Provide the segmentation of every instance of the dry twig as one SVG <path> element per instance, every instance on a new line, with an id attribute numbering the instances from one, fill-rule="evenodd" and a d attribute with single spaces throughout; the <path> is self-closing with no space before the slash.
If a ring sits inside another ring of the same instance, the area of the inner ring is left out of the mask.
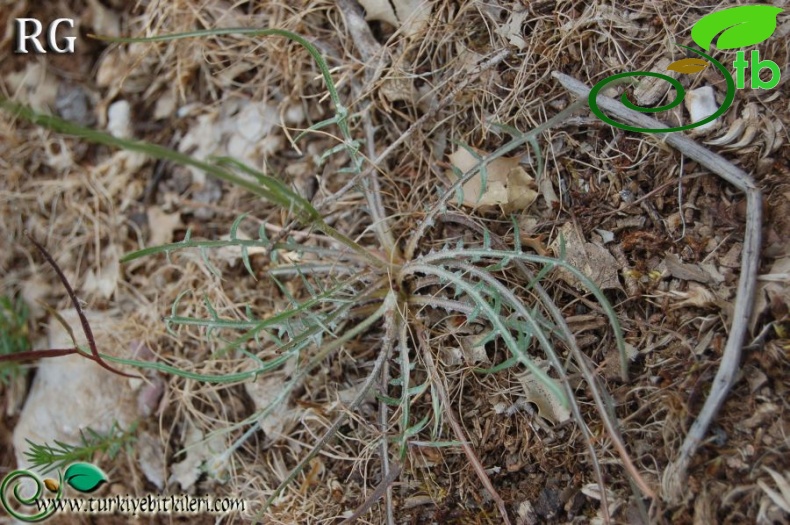
<path id="1" fill-rule="evenodd" d="M 761 240 L 762 194 L 749 175 L 722 157 L 711 152 L 683 134 L 678 133 L 658 134 L 658 136 L 685 155 L 695 160 L 744 193 L 747 200 L 746 222 L 741 269 L 731 329 L 711 391 L 702 409 L 688 432 L 677 458 L 665 470 L 662 481 L 663 497 L 670 502 L 677 503 L 687 495 L 686 484 L 691 459 L 700 445 L 709 426 L 725 399 L 735 380 L 741 357 L 742 344 L 746 333 L 753 303 Z M 599 106 L 622 121 L 631 125 L 654 129 L 668 126 L 646 115 L 629 109 L 620 103 L 607 97 L 599 96 L 597 101 Z M 578 97 L 586 99 L 590 91 L 589 87 L 569 76 L 555 71 L 553 75 L 567 89 Z"/>
<path id="2" fill-rule="evenodd" d="M 8 354 L 0 357 L 0 361 L 15 362 L 79 354 L 95 362 L 103 368 L 117 375 L 133 378 L 140 377 L 123 372 L 109 365 L 99 354 L 91 327 L 75 293 L 60 267 L 46 249 L 27 232 L 24 232 L 28 238 L 52 267 L 66 290 L 78 316 L 91 353 L 85 354 L 76 347 L 68 349 L 33 350 Z M 64 326 L 68 330 L 71 335 L 70 327 Z"/>
<path id="3" fill-rule="evenodd" d="M 440 376 L 429 349 L 426 330 L 421 326 L 417 328 L 419 344 L 432 383 L 435 387 L 450 425 L 464 452 L 478 477 L 496 503 L 504 523 L 510 525 L 510 522 L 504 500 L 496 490 L 479 459 L 470 445 L 462 427 L 451 408 L 451 404 L 444 379 Z"/>

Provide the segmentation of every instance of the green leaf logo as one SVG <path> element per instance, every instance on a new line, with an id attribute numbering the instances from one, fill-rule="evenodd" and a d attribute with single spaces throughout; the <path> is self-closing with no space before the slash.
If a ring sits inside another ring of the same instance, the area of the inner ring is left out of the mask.
<path id="1" fill-rule="evenodd" d="M 66 470 L 64 474 L 65 482 L 75 489 L 81 492 L 86 493 L 92 492 L 98 488 L 101 484 L 108 481 L 108 479 L 102 470 L 92 464 L 86 463 L 72 463 Z"/>
<path id="2" fill-rule="evenodd" d="M 770 38 L 776 29 L 778 15 L 783 9 L 768 5 L 749 5 L 734 7 L 715 12 L 701 18 L 693 27 L 691 33 L 693 41 L 708 52 L 716 34 L 722 33 L 716 42 L 717 48 L 723 50 L 744 47 L 757 44 Z"/>

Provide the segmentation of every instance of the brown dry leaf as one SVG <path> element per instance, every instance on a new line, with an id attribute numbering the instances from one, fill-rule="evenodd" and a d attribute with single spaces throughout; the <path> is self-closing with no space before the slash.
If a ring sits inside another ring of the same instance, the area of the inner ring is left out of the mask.
<path id="1" fill-rule="evenodd" d="M 525 9 L 521 11 L 516 10 L 510 13 L 510 16 L 506 23 L 495 30 L 495 33 L 505 38 L 512 45 L 520 50 L 524 50 L 526 48 L 527 44 L 523 37 L 522 26 L 523 22 L 527 19 L 529 15 L 528 11 Z"/>
<path id="2" fill-rule="evenodd" d="M 526 401 L 537 405 L 539 416 L 555 424 L 561 423 L 570 419 L 570 411 L 562 402 L 562 400 L 557 397 L 540 381 L 532 374 L 527 373 L 517 376 L 524 389 L 526 397 Z M 536 362 L 539 367 L 542 363 Z"/>
<path id="3" fill-rule="evenodd" d="M 621 288 L 617 273 L 618 263 L 612 254 L 604 247 L 598 244 L 584 241 L 577 233 L 572 223 L 568 222 L 562 227 L 557 238 L 550 246 L 555 255 L 560 256 L 560 239 L 563 238 L 565 243 L 565 258 L 566 262 L 578 269 L 593 281 L 601 290 Z M 586 288 L 577 277 L 562 268 L 556 268 L 560 278 L 577 289 L 586 290 Z"/>
<path id="4" fill-rule="evenodd" d="M 96 83 L 98 87 L 110 88 L 109 95 L 105 101 L 106 104 L 119 92 L 127 94 L 143 92 L 154 83 L 155 78 L 152 72 L 154 68 L 145 67 L 153 63 L 154 59 L 149 46 L 142 43 L 133 43 L 125 47 L 110 48 L 99 60 L 96 72 Z M 99 125 L 104 125 L 101 121 Z"/>
<path id="5" fill-rule="evenodd" d="M 538 195 L 533 178 L 526 173 L 519 165 L 519 159 L 515 157 L 495 159 L 487 165 L 487 177 L 485 191 L 482 186 L 482 177 L 479 172 L 463 185 L 463 205 L 474 209 L 498 206 L 507 214 L 525 210 L 534 203 Z M 479 162 L 470 152 L 463 148 L 458 148 L 449 158 L 452 164 L 463 173 L 473 168 Z"/>
<path id="6" fill-rule="evenodd" d="M 481 362 L 485 363 L 489 363 L 490 361 L 486 352 L 484 344 L 481 344 L 484 339 L 490 335 L 490 332 L 484 332 L 476 335 L 466 336 L 460 338 L 461 348 L 465 363 L 469 365 L 474 365 Z"/>
<path id="7" fill-rule="evenodd" d="M 299 420 L 305 409 L 291 406 L 286 400 L 276 406 L 267 416 L 260 419 L 259 424 L 265 435 L 264 446 L 268 446 L 287 435 L 295 422 Z M 284 373 L 274 373 L 267 375 L 262 375 L 253 381 L 245 382 L 244 387 L 246 392 L 252 400 L 257 410 L 262 410 L 270 406 L 280 396 L 287 381 Z"/>
<path id="8" fill-rule="evenodd" d="M 667 254 L 664 260 L 664 265 L 672 277 L 687 281 L 696 281 L 704 284 L 712 282 L 714 280 L 710 273 L 709 273 L 699 265 L 695 264 L 683 263 L 677 255 L 673 254 Z"/>
<path id="9" fill-rule="evenodd" d="M 614 491 L 607 487 L 606 486 L 604 495 L 602 495 L 600 486 L 596 483 L 591 483 L 586 485 L 582 486 L 581 491 L 587 497 L 597 501 L 601 501 L 605 495 L 611 513 L 613 513 L 623 504 L 623 500 L 617 497 Z M 591 523 L 603 523 L 603 520 L 594 519 L 596 520 L 591 520 Z"/>
<path id="10" fill-rule="evenodd" d="M 404 101 L 414 103 L 418 94 L 413 82 L 412 76 L 401 67 L 397 65 L 393 65 L 387 75 L 383 80 L 380 88 L 380 92 L 385 98 L 391 102 L 398 101 Z"/>
<path id="11" fill-rule="evenodd" d="M 199 114 L 179 143 L 178 150 L 200 160 L 205 160 L 214 156 L 230 156 L 251 166 L 260 165 L 264 158 L 280 150 L 285 138 L 275 130 L 280 124 L 280 117 L 276 106 L 269 103 L 260 103 L 238 100 L 230 100 L 218 108 L 200 107 L 203 113 Z M 188 167 L 194 182 L 198 186 L 205 184 L 206 176 L 205 171 L 192 167 Z M 293 125 L 297 122 L 287 121 Z M 291 115 L 298 119 L 299 115 Z"/>
<path id="12" fill-rule="evenodd" d="M 766 136 L 766 144 L 765 151 L 766 155 L 770 153 L 776 140 L 776 130 L 773 125 L 769 122 L 762 123 L 758 107 L 755 103 L 748 103 L 744 109 L 740 117 L 734 120 L 730 125 L 726 132 L 717 138 L 704 143 L 714 145 L 726 145 L 731 148 L 736 149 L 747 145 L 753 141 L 758 132 L 758 128 L 764 128 Z M 731 144 L 737 140 L 737 144 Z"/>
<path id="13" fill-rule="evenodd" d="M 523 248 L 524 246 L 533 250 L 541 256 L 545 256 L 549 253 L 543 241 L 545 236 L 540 235 L 533 237 L 526 236 L 522 233 L 520 236 L 520 240 Z"/>
<path id="14" fill-rule="evenodd" d="M 749 389 L 752 394 L 756 393 L 761 388 L 768 382 L 768 378 L 764 372 L 758 368 L 745 368 L 744 371 L 744 376 L 747 381 L 749 385 Z"/>
<path id="15" fill-rule="evenodd" d="M 507 202 L 503 207 L 504 213 L 509 213 L 526 210 L 534 203 L 537 198 L 538 194 L 535 190 L 534 178 L 527 174 L 524 169 L 519 166 L 510 170 L 507 179 Z"/>
<path id="16" fill-rule="evenodd" d="M 171 466 L 171 474 L 168 480 L 168 485 L 177 482 L 183 490 L 187 490 L 194 486 L 203 472 L 208 474 L 209 479 L 217 479 L 223 477 L 224 471 L 227 466 L 227 455 L 222 453 L 229 449 L 222 436 L 204 437 L 204 433 L 187 418 L 183 448 L 185 459 Z"/>
<path id="17" fill-rule="evenodd" d="M 758 480 L 757 483 L 763 491 L 767 494 L 771 501 L 784 511 L 785 513 L 790 514 L 790 472 L 785 472 L 784 476 L 778 472 L 763 465 L 763 469 L 770 474 L 779 489 L 779 492 L 768 486 L 768 484 L 761 480 Z"/>
<path id="18" fill-rule="evenodd" d="M 138 464 L 142 472 L 147 480 L 152 483 L 160 490 L 164 489 L 165 483 L 165 474 L 167 470 L 166 463 L 166 456 L 160 440 L 147 432 L 142 432 L 142 434 L 138 437 L 135 448 Z"/>
<path id="19" fill-rule="evenodd" d="M 755 300 L 750 323 L 750 328 L 753 334 L 758 318 L 769 310 L 776 321 L 781 318 L 783 313 L 790 311 L 790 255 L 775 260 L 767 274 L 759 276 Z"/>
<path id="20" fill-rule="evenodd" d="M 748 431 L 751 431 L 758 427 L 765 426 L 766 422 L 780 414 L 781 410 L 779 406 L 770 402 L 760 404 L 751 416 L 736 425 L 740 429 L 744 429 Z"/>
<path id="21" fill-rule="evenodd" d="M 419 32 L 429 20 L 431 9 L 430 3 L 425 0 L 359 0 L 359 4 L 365 9 L 366 15 L 366 20 L 376 20 L 386 22 L 397 28 L 403 26 L 405 33 L 410 36 Z"/>
<path id="22" fill-rule="evenodd" d="M 149 246 L 157 246 L 173 242 L 173 234 L 176 229 L 183 227 L 180 217 L 180 213 L 176 212 L 171 214 L 165 213 L 159 206 L 153 206 L 147 209 L 147 217 L 150 228 L 151 236 L 149 242 Z"/>
<path id="23" fill-rule="evenodd" d="M 458 40 L 455 43 L 455 53 L 458 58 L 456 62 L 457 63 L 456 70 L 465 72 L 465 74 L 473 74 L 478 76 L 481 88 L 495 84 L 501 85 L 504 81 L 496 68 L 491 68 L 478 73 L 478 65 L 488 58 L 486 55 L 479 53 Z"/>
<path id="24" fill-rule="evenodd" d="M 550 177 L 544 175 L 539 178 L 538 184 L 540 193 L 543 197 L 546 204 L 549 209 L 553 210 L 558 208 L 560 201 L 551 181 Z"/>

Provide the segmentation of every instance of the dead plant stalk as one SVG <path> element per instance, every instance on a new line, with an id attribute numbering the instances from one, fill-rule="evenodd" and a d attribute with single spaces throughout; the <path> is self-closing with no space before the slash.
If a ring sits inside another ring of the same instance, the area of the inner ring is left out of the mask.
<path id="1" fill-rule="evenodd" d="M 741 357 L 742 345 L 746 332 L 753 304 L 761 241 L 762 194 L 750 176 L 722 157 L 712 152 L 681 133 L 669 133 L 657 136 L 683 154 L 695 160 L 744 193 L 747 200 L 746 222 L 740 274 L 731 329 L 711 391 L 685 439 L 678 456 L 665 470 L 662 481 L 663 497 L 670 502 L 679 502 L 687 495 L 686 484 L 691 459 L 699 447 L 710 425 L 734 384 Z M 646 115 L 629 109 L 615 100 L 604 96 L 598 96 L 598 105 L 622 121 L 634 126 L 649 128 L 668 127 L 661 122 Z M 569 91 L 585 101 L 591 89 L 572 77 L 555 71 L 552 75 Z"/>

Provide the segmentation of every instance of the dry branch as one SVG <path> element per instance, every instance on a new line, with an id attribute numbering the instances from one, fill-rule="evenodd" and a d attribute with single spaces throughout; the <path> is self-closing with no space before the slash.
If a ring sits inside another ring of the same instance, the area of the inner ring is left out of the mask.
<path id="1" fill-rule="evenodd" d="M 677 458 L 665 470 L 662 481 L 663 499 L 676 504 L 687 495 L 686 484 L 690 462 L 734 382 L 740 363 L 742 345 L 746 332 L 753 304 L 761 240 L 761 193 L 749 175 L 722 157 L 711 152 L 683 134 L 669 133 L 657 136 L 683 154 L 695 160 L 744 193 L 747 199 L 746 224 L 740 276 L 739 280 L 732 324 L 724 352 L 709 395 L 702 409 L 688 432 Z M 599 96 L 597 100 L 599 106 L 622 121 L 631 125 L 654 129 L 668 126 L 646 115 L 629 109 L 612 98 Z M 568 90 L 578 97 L 586 99 L 590 91 L 586 85 L 571 77 L 555 71 L 552 75 Z"/>

